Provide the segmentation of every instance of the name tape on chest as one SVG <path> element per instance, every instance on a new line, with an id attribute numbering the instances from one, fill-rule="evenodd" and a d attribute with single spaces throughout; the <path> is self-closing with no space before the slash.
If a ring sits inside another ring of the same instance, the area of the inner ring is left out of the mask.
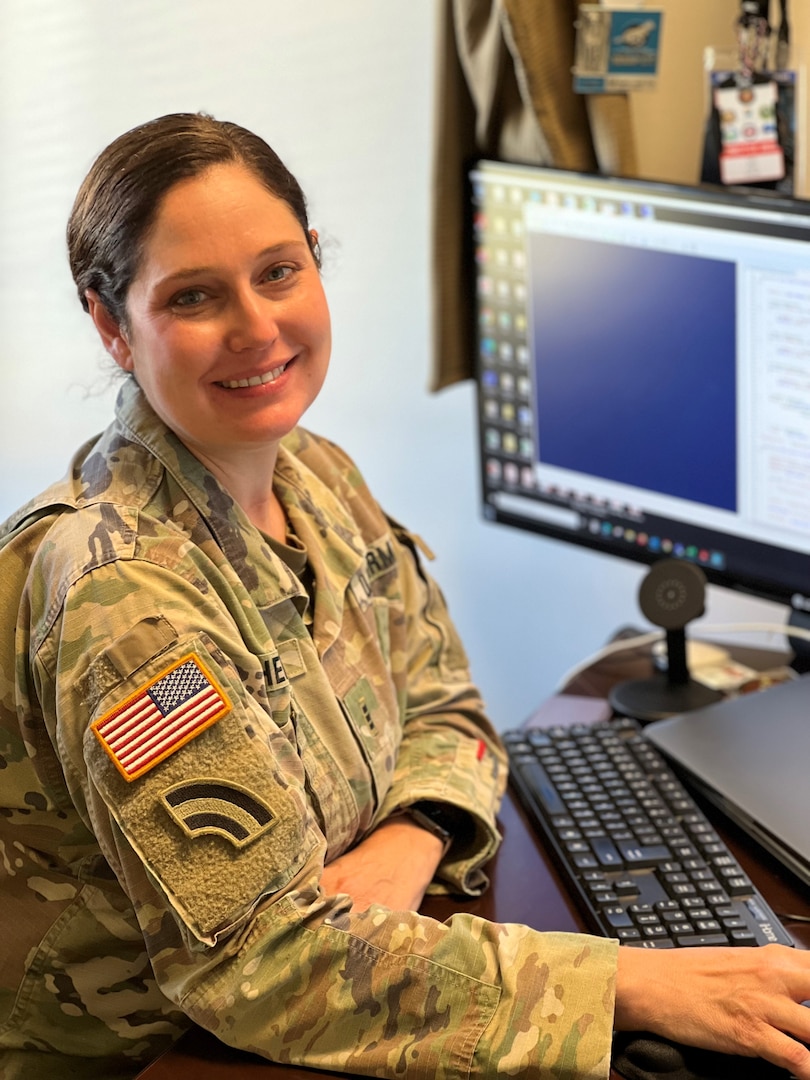
<path id="1" fill-rule="evenodd" d="M 350 586 L 358 599 L 361 603 L 372 596 L 374 582 L 388 573 L 396 567 L 396 558 L 391 541 L 387 540 L 373 545 L 366 550 L 364 567 L 357 571 L 351 580 Z"/>
<path id="2" fill-rule="evenodd" d="M 288 685 L 289 681 L 280 657 L 277 653 L 263 658 L 263 667 L 265 676 L 268 686 L 272 689 L 276 689 Z"/>
<path id="3" fill-rule="evenodd" d="M 232 706 L 226 695 L 196 655 L 189 654 L 171 665 L 125 700 L 93 723 L 92 730 L 120 773 L 128 782 L 144 774 L 228 713 Z"/>

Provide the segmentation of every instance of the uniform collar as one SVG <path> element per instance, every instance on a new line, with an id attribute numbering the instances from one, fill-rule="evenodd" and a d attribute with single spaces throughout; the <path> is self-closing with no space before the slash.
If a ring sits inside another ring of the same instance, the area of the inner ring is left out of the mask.
<path id="1" fill-rule="evenodd" d="M 316 584 L 316 600 L 311 634 L 321 657 L 338 636 L 343 620 L 343 609 L 349 587 L 365 565 L 366 545 L 346 505 L 335 493 L 333 486 L 335 478 L 322 476 L 311 467 L 307 459 L 306 448 L 312 437 L 301 428 L 297 428 L 280 444 L 274 480 L 276 491 L 295 532 L 307 549 Z"/>
<path id="2" fill-rule="evenodd" d="M 210 471 L 194 456 L 156 414 L 131 376 L 120 388 L 116 409 L 117 421 L 130 437 L 142 444 L 159 461 L 203 517 L 217 543 L 259 606 L 270 606 L 290 597 L 302 612 L 308 600 L 299 580 L 270 548 L 267 541 Z M 316 580 L 316 601 L 313 614 L 312 637 L 321 656 L 338 636 L 348 587 L 365 566 L 366 545 L 345 503 L 337 497 L 331 486 L 332 477 L 322 477 L 305 463 L 307 445 L 312 436 L 298 428 L 280 444 L 273 483 L 295 531 L 307 549 Z"/>
<path id="3" fill-rule="evenodd" d="M 116 404 L 117 425 L 131 438 L 145 447 L 151 456 L 159 461 L 198 512 L 218 545 L 259 608 L 272 606 L 286 599 L 293 599 L 301 612 L 308 600 L 298 580 L 280 558 L 273 553 L 263 536 L 216 478 L 187 448 L 156 414 L 131 375 L 122 386 Z"/>

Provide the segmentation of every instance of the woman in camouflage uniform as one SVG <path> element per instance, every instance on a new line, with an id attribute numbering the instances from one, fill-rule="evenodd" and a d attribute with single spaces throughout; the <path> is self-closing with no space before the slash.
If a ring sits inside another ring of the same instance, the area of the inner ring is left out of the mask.
<path id="1" fill-rule="evenodd" d="M 692 951 L 654 955 L 581 935 L 547 934 L 459 914 L 444 925 L 416 913 L 427 888 L 475 894 L 487 885 L 482 868 L 498 846 L 495 814 L 505 781 L 504 756 L 469 677 L 464 652 L 412 536 L 383 513 L 346 454 L 298 425 L 323 383 L 330 352 L 329 316 L 320 279 L 318 245 L 299 186 L 268 146 L 246 130 L 198 115 L 174 115 L 130 131 L 101 153 L 78 194 L 68 229 L 71 264 L 80 297 L 110 355 L 127 374 L 110 428 L 79 451 L 67 476 L 12 517 L 0 535 L 0 594 L 7 624 L 0 640 L 0 911 L 0 1072 L 4 1078 L 130 1077 L 195 1021 L 229 1043 L 281 1061 L 380 1077 L 607 1077 L 612 1027 L 646 1028 L 714 1047 L 790 1061 L 810 1080 L 810 1055 L 776 1028 L 810 1036 L 798 1001 L 810 997 L 810 964 L 791 950 Z"/>

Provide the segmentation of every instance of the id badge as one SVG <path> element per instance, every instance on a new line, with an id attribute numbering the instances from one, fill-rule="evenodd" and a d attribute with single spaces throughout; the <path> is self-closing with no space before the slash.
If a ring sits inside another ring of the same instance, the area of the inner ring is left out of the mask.
<path id="1" fill-rule="evenodd" d="M 611 93 L 654 88 L 657 78 L 662 26 L 662 12 L 641 7 L 638 2 L 607 8 L 594 4 L 580 4 L 576 26 L 577 32 L 574 73 L 574 89 L 576 93 Z"/>
<path id="2" fill-rule="evenodd" d="M 763 181 L 778 181 L 785 177 L 784 152 L 778 140 L 776 107 L 779 88 L 774 81 L 714 89 L 714 102 L 719 118 L 721 144 L 719 158 L 720 177 L 724 184 L 732 185 Z"/>

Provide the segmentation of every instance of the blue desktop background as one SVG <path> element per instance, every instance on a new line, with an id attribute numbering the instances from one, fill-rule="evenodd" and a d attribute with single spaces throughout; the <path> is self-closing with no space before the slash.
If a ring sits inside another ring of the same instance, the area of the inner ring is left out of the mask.
<path id="1" fill-rule="evenodd" d="M 538 455 L 540 462 L 730 511 L 737 510 L 736 296 L 735 265 L 727 261 L 532 232 L 529 237 L 530 282 L 532 301 Z"/>

